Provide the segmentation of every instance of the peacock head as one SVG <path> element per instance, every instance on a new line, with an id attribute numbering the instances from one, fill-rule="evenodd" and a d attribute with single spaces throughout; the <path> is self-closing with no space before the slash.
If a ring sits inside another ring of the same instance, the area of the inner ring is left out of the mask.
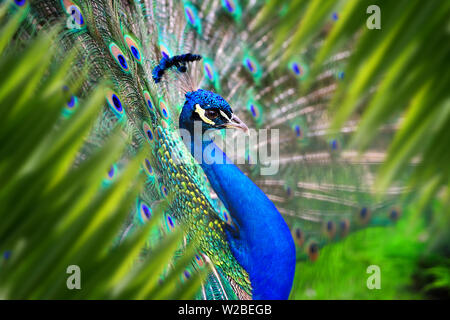
<path id="1" fill-rule="evenodd" d="M 248 128 L 233 112 L 227 101 L 219 95 L 207 90 L 199 89 L 198 90 L 189 92 L 185 94 L 186 100 L 179 118 L 180 127 L 189 130 L 192 134 L 195 121 L 199 121 L 202 126 L 202 132 L 209 130 L 229 128 L 240 129 L 247 133 L 248 132 Z"/>

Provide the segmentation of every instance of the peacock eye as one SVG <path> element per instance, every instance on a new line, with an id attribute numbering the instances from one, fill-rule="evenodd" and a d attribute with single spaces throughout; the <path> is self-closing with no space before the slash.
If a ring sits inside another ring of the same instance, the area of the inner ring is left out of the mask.
<path id="1" fill-rule="evenodd" d="M 205 115 L 210 119 L 214 119 L 218 117 L 219 113 L 215 110 L 214 110 L 210 109 L 212 110 L 207 110 L 205 111 Z"/>

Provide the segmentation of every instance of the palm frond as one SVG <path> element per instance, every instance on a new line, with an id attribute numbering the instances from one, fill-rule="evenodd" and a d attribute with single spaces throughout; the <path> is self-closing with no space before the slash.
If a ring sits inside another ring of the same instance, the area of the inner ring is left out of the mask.
<path id="1" fill-rule="evenodd" d="M 74 165 L 77 156 L 92 125 L 104 103 L 103 86 L 96 88 L 80 105 L 70 119 L 61 116 L 63 107 L 71 96 L 63 89 L 73 57 L 70 53 L 57 67 L 48 68 L 53 57 L 47 49 L 55 38 L 58 27 L 42 33 L 20 52 L 8 50 L 7 44 L 14 42 L 13 37 L 23 12 L 18 10 L 0 29 L 0 51 L 2 58 L 0 65 L 0 110 L 2 114 L 0 121 L 0 220 L 0 251 L 3 255 L 0 259 L 0 298 L 5 299 L 105 299 L 123 298 L 148 299 L 191 298 L 196 294 L 207 269 L 192 276 L 191 280 L 181 285 L 181 271 L 193 258 L 193 250 L 188 251 L 178 263 L 174 263 L 174 251 L 180 247 L 183 234 L 181 230 L 156 244 L 140 263 L 136 262 L 151 232 L 162 218 L 170 197 L 156 208 L 149 223 L 114 248 L 112 246 L 128 215 L 143 184 L 140 168 L 143 158 L 139 153 L 108 188 L 102 187 L 105 174 L 129 141 L 118 132 L 112 135 L 103 147 L 79 165 Z M 69 290 L 65 283 L 70 275 L 65 272 L 70 265 L 79 265 L 81 272 L 81 290 Z M 168 269 L 163 278 L 163 269 Z"/>

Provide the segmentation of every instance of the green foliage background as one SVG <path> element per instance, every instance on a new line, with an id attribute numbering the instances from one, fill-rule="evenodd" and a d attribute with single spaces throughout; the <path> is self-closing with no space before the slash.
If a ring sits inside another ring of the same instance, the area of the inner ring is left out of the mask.
<path id="1" fill-rule="evenodd" d="M 325 246 L 321 252 L 321 256 L 316 262 L 304 261 L 298 263 L 291 299 L 374 299 L 378 300 L 395 299 L 449 299 L 450 290 L 450 259 L 430 245 L 436 237 L 429 228 L 429 222 L 420 215 L 414 209 L 410 209 L 402 219 L 394 226 L 370 228 L 353 233 L 341 241 Z M 380 269 L 381 289 L 367 289 L 367 280 L 373 273 L 367 273 L 367 268 L 372 265 L 377 265 Z M 435 204 L 436 210 L 442 209 L 439 205 Z M 448 237 L 444 240 L 448 243 Z"/>
<path id="2" fill-rule="evenodd" d="M 382 126 L 402 118 L 393 141 L 383 141 L 387 149 L 386 159 L 376 176 L 376 186 L 381 192 L 403 175 L 406 164 L 415 159 L 420 159 L 420 163 L 408 177 L 407 182 L 414 194 L 404 209 L 404 216 L 396 227 L 361 230 L 341 242 L 326 246 L 316 262 L 299 262 L 291 299 L 393 299 L 450 297 L 450 240 L 449 236 L 450 212 L 449 172 L 450 168 L 450 90 L 450 1 L 375 1 L 357 0 L 335 1 L 330 0 L 292 1 L 269 0 L 258 18 L 260 23 L 276 15 L 282 15 L 273 56 L 281 53 L 286 62 L 292 55 L 303 51 L 321 36 L 322 28 L 335 12 L 337 19 L 313 60 L 308 78 L 299 85 L 302 92 L 310 90 L 322 64 L 339 50 L 350 49 L 352 53 L 345 68 L 345 79 L 340 84 L 332 99 L 329 109 L 334 119 L 330 132 L 337 131 L 347 120 L 360 117 L 361 121 L 348 147 L 363 151 L 375 137 Z M 381 290 L 368 290 L 365 284 L 368 275 L 364 270 L 373 263 L 381 267 L 383 285 Z M 371 14 L 366 11 L 371 4 L 380 7 L 381 29 L 370 30 L 365 23 Z M 288 35 L 293 41 L 281 51 L 281 45 Z"/>
<path id="3" fill-rule="evenodd" d="M 136 263 L 151 231 L 156 225 L 170 200 L 170 196 L 154 210 L 150 223 L 113 248 L 113 244 L 144 182 L 139 172 L 143 158 L 139 154 L 110 187 L 101 187 L 106 172 L 128 142 L 117 131 L 98 152 L 78 166 L 74 167 L 74 160 L 104 101 L 103 87 L 99 87 L 85 100 L 82 108 L 68 119 L 61 118 L 61 111 L 70 96 L 62 90 L 72 61 L 71 55 L 59 65 L 55 65 L 54 55 L 47 50 L 55 40 L 58 27 L 42 33 L 22 50 L 17 50 L 12 39 L 23 17 L 23 11 L 19 10 L 1 25 L 0 35 L 0 111 L 2 115 L 0 119 L 0 222 L 0 299 L 186 299 L 194 296 L 204 275 L 201 271 L 180 287 L 181 273 L 192 260 L 194 247 L 190 247 L 185 255 L 162 277 L 182 240 L 183 232 L 175 232 L 152 248 L 152 254 Z M 66 269 L 70 264 L 79 266 L 82 273 L 82 290 L 68 290 Z M 4 18 L 9 2 L 0 8 L 0 18 Z M 82 84 L 83 78 L 79 78 L 76 87 Z"/>

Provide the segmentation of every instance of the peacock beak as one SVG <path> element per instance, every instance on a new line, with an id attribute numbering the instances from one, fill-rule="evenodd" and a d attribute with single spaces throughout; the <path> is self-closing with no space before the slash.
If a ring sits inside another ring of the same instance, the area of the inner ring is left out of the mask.
<path id="1" fill-rule="evenodd" d="M 245 133 L 247 134 L 249 130 L 247 126 L 234 114 L 232 114 L 232 116 L 228 122 L 223 125 L 224 127 L 229 128 L 241 129 Z"/>

